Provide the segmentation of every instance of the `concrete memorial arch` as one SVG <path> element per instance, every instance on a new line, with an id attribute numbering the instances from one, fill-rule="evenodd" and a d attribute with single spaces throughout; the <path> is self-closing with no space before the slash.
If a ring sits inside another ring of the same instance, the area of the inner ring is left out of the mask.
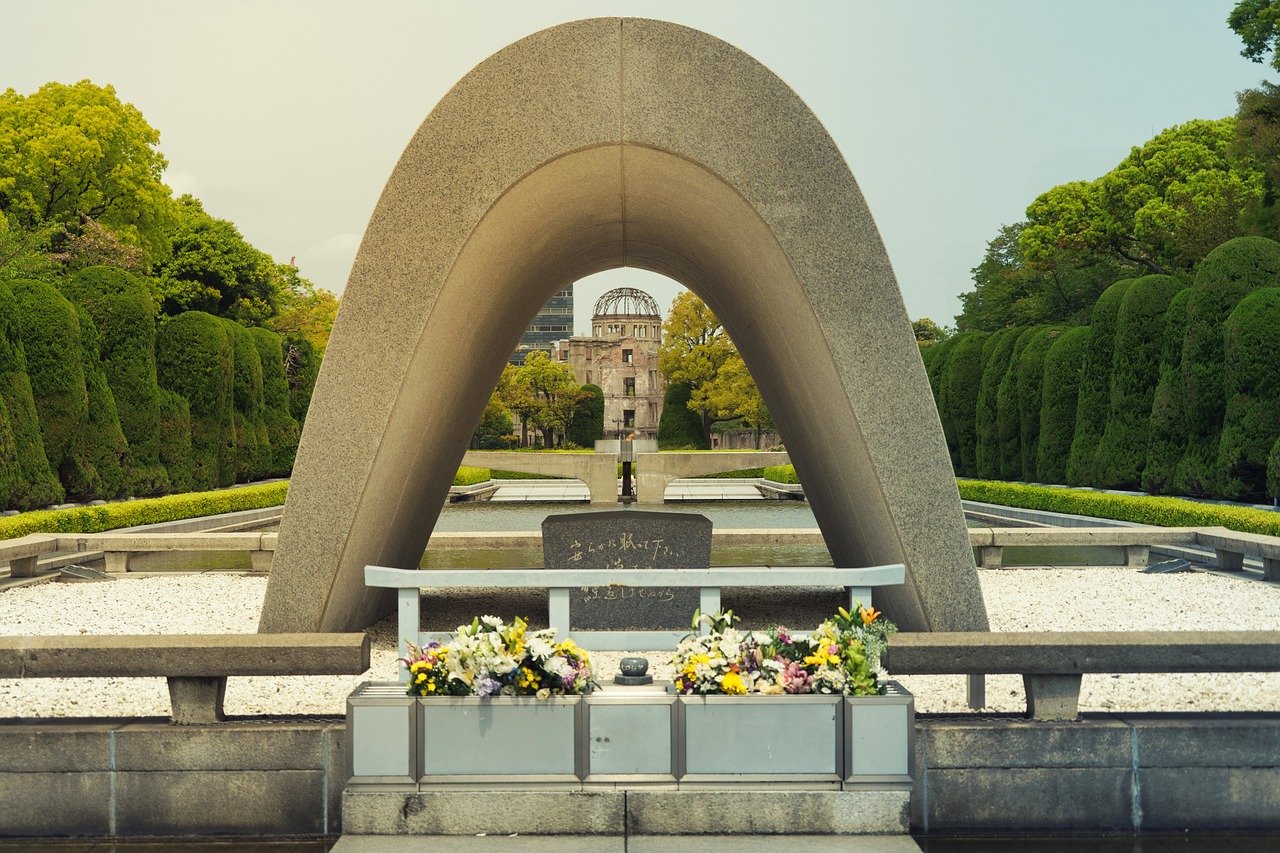
<path id="1" fill-rule="evenodd" d="M 713 308 L 738 346 L 777 421 L 836 565 L 907 564 L 908 583 L 886 590 L 877 602 L 906 630 L 983 630 L 988 623 L 942 431 L 894 275 L 867 206 L 841 154 L 817 118 L 785 83 L 749 55 L 705 33 L 658 20 L 608 18 L 576 21 L 535 33 L 489 57 L 458 82 L 427 117 L 403 153 L 374 211 L 349 279 L 302 436 L 260 625 L 262 631 L 357 630 L 391 610 L 389 592 L 363 586 L 364 565 L 416 566 L 484 404 L 523 328 L 554 291 L 588 274 L 623 265 L 656 270 L 690 287 Z"/>

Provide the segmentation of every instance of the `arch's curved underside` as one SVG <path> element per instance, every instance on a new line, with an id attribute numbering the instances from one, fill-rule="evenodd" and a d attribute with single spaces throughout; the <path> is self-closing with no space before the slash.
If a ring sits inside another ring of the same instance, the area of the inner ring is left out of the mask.
<path id="1" fill-rule="evenodd" d="M 432 111 L 404 152 L 373 214 L 349 280 L 303 433 L 261 620 L 261 631 L 356 630 L 390 611 L 389 595 L 363 587 L 364 565 L 416 566 L 476 422 L 520 332 L 554 291 L 590 273 L 623 265 L 650 269 L 681 281 L 708 302 L 737 343 L 780 428 L 836 565 L 907 564 L 908 583 L 879 593 L 877 601 L 905 630 L 986 629 L 987 621 L 954 478 L 924 371 L 890 264 L 863 198 L 833 141 L 798 96 L 763 65 L 713 36 L 670 23 L 638 19 L 593 19 L 565 24 L 528 36 L 477 65 Z"/>

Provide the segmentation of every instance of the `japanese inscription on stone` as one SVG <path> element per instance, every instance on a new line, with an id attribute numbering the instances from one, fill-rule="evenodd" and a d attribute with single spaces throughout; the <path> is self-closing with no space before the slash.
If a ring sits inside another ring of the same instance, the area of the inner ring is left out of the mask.
<path id="1" fill-rule="evenodd" d="M 544 564 L 549 569 L 584 569 L 607 570 L 707 568 L 710 564 L 712 522 L 702 514 L 632 511 L 609 511 L 548 516 L 542 524 Z M 606 586 L 576 588 L 570 596 L 570 625 L 572 629 L 645 630 L 676 630 L 688 628 L 700 601 L 698 588 Z"/>

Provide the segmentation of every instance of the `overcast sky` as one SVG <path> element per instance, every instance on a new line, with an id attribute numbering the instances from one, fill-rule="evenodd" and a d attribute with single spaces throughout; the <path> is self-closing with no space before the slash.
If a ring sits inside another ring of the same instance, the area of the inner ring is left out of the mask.
<path id="1" fill-rule="evenodd" d="M 800 2 L 623 2 L 268 2 L 76 2 L 0 0 L 0 86 L 28 93 L 47 81 L 110 83 L 160 131 L 172 189 L 197 194 L 211 213 L 234 221 L 250 241 L 284 262 L 295 256 L 303 274 L 340 293 L 369 215 L 405 144 L 438 99 L 477 62 L 522 36 L 565 20 L 609 14 L 675 20 L 730 41 L 771 68 L 805 100 L 830 131 L 859 182 L 887 246 L 910 314 L 950 324 L 973 267 L 1001 224 L 1017 221 L 1037 194 L 1063 181 L 1098 176 L 1159 130 L 1195 118 L 1217 118 L 1234 112 L 1234 93 L 1265 78 L 1267 69 L 1239 57 L 1240 42 L 1224 23 L 1233 0 L 953 0 Z M 593 301 L 607 287 L 631 284 L 649 289 L 666 309 L 678 289 L 674 283 L 643 271 L 617 270 L 588 279 L 578 288 L 576 327 L 585 331 Z"/>

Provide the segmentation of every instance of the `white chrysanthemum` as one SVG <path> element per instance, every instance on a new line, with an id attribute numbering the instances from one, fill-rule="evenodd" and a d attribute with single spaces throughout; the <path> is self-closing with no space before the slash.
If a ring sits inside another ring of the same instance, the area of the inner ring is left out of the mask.
<path id="1" fill-rule="evenodd" d="M 545 639 L 535 636 L 528 641 L 528 650 L 530 655 L 536 660 L 542 661 L 551 657 L 554 653 L 554 646 Z"/>
<path id="2" fill-rule="evenodd" d="M 480 621 L 484 624 L 494 628 L 499 628 L 503 625 L 503 621 L 498 617 L 490 615 L 483 615 Z"/>
<path id="3" fill-rule="evenodd" d="M 554 656 L 544 661 L 542 665 L 547 673 L 554 676 L 560 676 L 566 673 L 570 668 L 569 663 L 562 657 Z"/>

